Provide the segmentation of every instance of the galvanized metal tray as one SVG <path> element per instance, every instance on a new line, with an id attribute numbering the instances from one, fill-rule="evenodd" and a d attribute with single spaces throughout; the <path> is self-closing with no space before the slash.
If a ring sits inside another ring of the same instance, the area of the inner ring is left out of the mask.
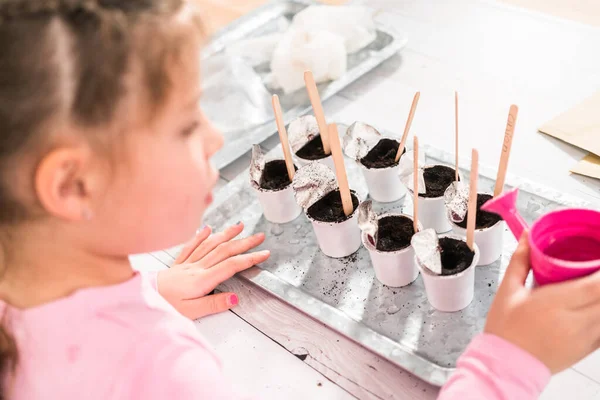
<path id="1" fill-rule="evenodd" d="M 247 170 L 216 194 L 215 203 L 204 219 L 217 231 L 240 220 L 246 224 L 246 233 L 267 232 L 267 239 L 262 247 L 272 250 L 272 256 L 266 263 L 242 273 L 242 277 L 367 348 L 432 384 L 442 385 L 453 371 L 457 360 L 475 334 L 482 331 L 488 310 L 516 244 L 510 232 L 505 232 L 505 246 L 502 259 L 491 265 L 476 268 L 475 299 L 469 307 L 459 313 L 443 313 L 435 310 L 428 304 L 421 276 L 407 288 L 395 289 L 384 286 L 375 279 L 367 250 L 362 248 L 352 256 L 338 260 L 329 258 L 320 252 L 309 221 L 303 214 L 291 223 L 280 225 L 269 223 L 263 217 L 261 207 L 249 183 L 249 176 Z M 547 211 L 563 206 L 586 207 L 591 205 L 570 196 L 509 175 L 507 181 L 509 187 L 518 186 L 521 190 L 517 208 L 530 223 Z M 357 165 L 347 158 L 346 163 L 352 188 L 362 197 L 366 197 L 366 185 Z M 427 146 L 423 146 L 427 162 L 452 165 L 455 160 L 452 154 Z M 482 165 L 479 191 L 492 191 L 496 170 Z M 412 214 L 412 201 L 407 198 L 397 203 L 377 206 L 382 210 L 402 209 L 408 214 Z M 460 166 L 463 173 L 468 174 L 469 160 L 461 160 Z M 268 156 L 281 158 L 281 148 L 276 148 Z M 347 126 L 340 124 L 340 131 L 344 131 Z"/>
<path id="2" fill-rule="evenodd" d="M 279 19 L 284 17 L 290 20 L 298 13 L 307 7 L 317 3 L 308 0 L 274 1 L 237 20 L 219 32 L 203 52 L 203 57 L 208 58 L 223 52 L 227 46 L 243 38 L 258 37 L 272 32 L 277 29 Z M 377 27 L 377 37 L 373 43 L 361 50 L 348 56 L 348 71 L 338 80 L 323 83 L 318 85 L 322 101 L 326 100 L 395 54 L 406 45 L 407 39 L 397 32 L 391 27 L 385 26 L 376 19 Z M 262 142 L 275 133 L 276 129 L 275 123 L 272 121 L 248 130 L 226 133 L 225 147 L 212 159 L 218 170 L 230 163 L 251 149 L 253 144 Z M 308 113 L 311 109 L 309 100 L 305 90 L 301 90 L 288 94 L 271 90 L 273 94 L 279 94 L 286 124 L 297 117 Z M 254 68 L 264 81 L 270 72 L 268 65 L 264 65 Z"/>

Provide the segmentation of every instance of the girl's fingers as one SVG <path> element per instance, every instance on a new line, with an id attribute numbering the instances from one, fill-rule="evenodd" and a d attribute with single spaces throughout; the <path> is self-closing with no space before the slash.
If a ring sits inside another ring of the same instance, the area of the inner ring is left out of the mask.
<path id="1" fill-rule="evenodd" d="M 178 308 L 183 315 L 191 319 L 196 319 L 226 311 L 236 306 L 239 302 L 237 294 L 231 293 L 219 293 L 221 294 L 212 295 L 189 300 L 183 300 Z"/>
<path id="2" fill-rule="evenodd" d="M 241 222 L 236 225 L 230 227 L 226 229 L 222 232 L 214 234 L 205 240 L 202 244 L 198 246 L 188 258 L 188 262 L 194 263 L 199 261 L 212 251 L 218 246 L 222 243 L 227 242 L 231 240 L 237 236 L 244 230 L 244 226 Z"/>
<path id="3" fill-rule="evenodd" d="M 201 244 L 211 235 L 212 229 L 208 226 L 204 226 L 201 230 L 197 232 L 196 236 L 184 246 L 174 263 L 175 264 L 181 264 L 187 261 L 190 256 L 197 247 Z"/>
<path id="4" fill-rule="evenodd" d="M 203 268 L 210 268 L 230 258 L 247 252 L 263 243 L 265 239 L 265 235 L 263 233 L 259 233 L 250 237 L 242 239 L 230 241 L 221 244 L 201 260 L 200 262 Z"/>
<path id="5" fill-rule="evenodd" d="M 270 251 L 267 250 L 263 251 L 240 255 L 232 257 L 207 270 L 203 271 L 202 278 L 203 285 L 207 287 L 216 287 L 223 282 L 229 279 L 237 273 L 250 268 L 267 260 L 270 255 Z"/>

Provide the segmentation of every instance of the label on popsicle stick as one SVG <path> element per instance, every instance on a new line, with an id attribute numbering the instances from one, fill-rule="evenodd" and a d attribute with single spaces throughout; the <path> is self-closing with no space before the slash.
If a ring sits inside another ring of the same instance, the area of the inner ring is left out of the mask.
<path id="1" fill-rule="evenodd" d="M 315 116 L 318 124 L 324 151 L 327 155 L 331 153 L 328 135 L 328 129 L 317 86 L 311 71 L 305 71 L 304 78 L 307 90 Z"/>
<path id="2" fill-rule="evenodd" d="M 518 115 L 518 108 L 515 104 L 510 107 L 507 123 L 500 161 L 494 194 L 494 198 L 498 196 L 503 192 L 508 164 L 511 150 L 515 128 Z"/>
<path id="3" fill-rule="evenodd" d="M 337 179 L 340 191 L 344 212 L 346 216 L 350 216 L 353 212 L 354 208 L 348 182 L 341 146 L 336 124 L 331 124 L 329 127 L 329 136 L 332 154 L 335 166 Z"/>

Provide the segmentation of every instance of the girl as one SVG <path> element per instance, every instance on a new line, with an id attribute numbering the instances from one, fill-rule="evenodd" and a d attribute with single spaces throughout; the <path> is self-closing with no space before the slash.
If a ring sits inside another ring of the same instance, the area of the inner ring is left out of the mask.
<path id="1" fill-rule="evenodd" d="M 127 255 L 170 247 L 190 237 L 210 202 L 217 174 L 208 161 L 223 142 L 197 107 L 200 92 L 199 51 L 201 37 L 195 12 L 184 0 L 0 0 L 0 214 L 2 334 L 0 338 L 0 358 L 3 368 L 2 397 L 13 399 L 235 399 L 220 371 L 219 362 L 202 341 L 189 318 L 234 306 L 238 301 L 234 294 L 203 298 L 211 289 L 234 273 L 267 259 L 269 252 L 240 255 L 265 240 L 261 234 L 241 241 L 230 241 L 242 231 L 241 224 L 213 237 L 205 227 L 182 253 L 176 266 L 147 280 L 132 271 Z M 550 376 L 596 348 L 600 334 L 600 276 L 531 291 L 522 287 L 527 272 L 527 244 L 523 240 L 492 308 L 485 334 L 475 340 L 459 363 L 459 369 L 440 396 L 445 399 L 521 399 L 537 397 Z"/>
<path id="2" fill-rule="evenodd" d="M 0 241 L 2 274 L 0 288 L 3 333 L 0 338 L 4 399 L 178 399 L 230 397 L 217 360 L 199 338 L 191 321 L 178 314 L 139 276 L 132 271 L 127 255 L 173 246 L 191 236 L 212 198 L 210 194 L 218 176 L 208 160 L 222 146 L 222 140 L 198 110 L 200 86 L 199 64 L 201 37 L 197 17 L 189 5 L 179 0 L 29 0 L 0 1 Z M 211 238 L 209 228 L 199 232 L 193 253 L 183 255 L 178 266 L 153 280 L 163 294 L 186 316 L 196 317 L 212 310 L 211 304 L 235 305 L 237 297 L 225 294 L 208 304 L 201 297 L 235 272 L 266 260 L 268 252 L 237 256 L 263 241 L 262 235 L 236 242 L 228 241 L 241 232 L 241 224 Z"/>

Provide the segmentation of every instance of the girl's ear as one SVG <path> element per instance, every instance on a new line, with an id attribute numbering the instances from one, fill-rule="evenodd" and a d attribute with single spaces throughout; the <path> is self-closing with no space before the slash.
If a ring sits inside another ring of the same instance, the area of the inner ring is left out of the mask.
<path id="1" fill-rule="evenodd" d="M 42 207 L 50 214 L 60 218 L 72 221 L 78 221 L 90 219 L 93 215 L 91 194 L 95 183 L 94 175 L 91 166 L 91 152 L 84 146 L 55 149 L 44 157 L 38 165 L 35 174 L 35 190 Z"/>

